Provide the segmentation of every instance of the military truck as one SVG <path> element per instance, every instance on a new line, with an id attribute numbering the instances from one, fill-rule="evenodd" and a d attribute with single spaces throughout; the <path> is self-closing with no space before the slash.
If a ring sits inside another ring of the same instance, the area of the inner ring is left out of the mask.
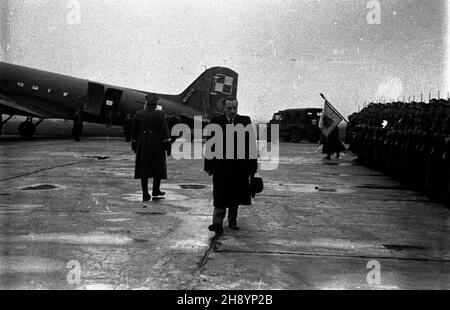
<path id="1" fill-rule="evenodd" d="M 311 143 L 315 143 L 319 142 L 321 136 L 321 132 L 318 126 L 322 110 L 319 108 L 305 108 L 303 109 L 289 109 L 280 111 L 274 114 L 272 119 L 269 123 L 269 125 L 274 124 L 278 124 L 279 126 L 280 139 L 285 140 L 283 141 L 299 142 L 305 139 Z M 270 126 L 268 126 L 268 130 L 270 131 Z M 270 137 L 270 132 L 268 132 L 268 136 Z"/>

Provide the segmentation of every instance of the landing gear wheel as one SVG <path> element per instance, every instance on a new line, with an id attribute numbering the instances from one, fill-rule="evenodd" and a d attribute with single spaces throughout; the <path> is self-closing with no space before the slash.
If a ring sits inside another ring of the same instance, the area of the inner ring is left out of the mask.
<path id="1" fill-rule="evenodd" d="M 36 129 L 36 126 L 31 122 L 26 121 L 26 122 L 21 123 L 18 130 L 20 135 L 24 138 L 27 139 L 31 138 L 35 133 Z"/>
<path id="2" fill-rule="evenodd" d="M 301 138 L 301 135 L 299 130 L 295 129 L 294 128 L 291 132 L 290 137 L 290 141 L 296 143 L 300 142 Z"/>

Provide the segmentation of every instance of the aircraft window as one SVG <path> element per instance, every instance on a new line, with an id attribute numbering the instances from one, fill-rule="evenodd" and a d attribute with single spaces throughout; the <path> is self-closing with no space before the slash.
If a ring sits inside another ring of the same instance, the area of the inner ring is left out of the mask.
<path id="1" fill-rule="evenodd" d="M 182 100 L 183 103 L 187 103 L 190 97 L 191 97 L 195 90 L 193 87 L 188 93 Z"/>
<path id="2" fill-rule="evenodd" d="M 23 82 L 17 82 L 17 86 L 23 88 L 25 85 Z"/>
<path id="3" fill-rule="evenodd" d="M 32 90 L 37 91 L 39 91 L 39 86 L 35 85 L 33 85 L 32 88 Z"/>
<path id="4" fill-rule="evenodd" d="M 281 121 L 283 118 L 284 117 L 280 114 L 275 114 L 273 118 L 274 120 Z"/>
<path id="5" fill-rule="evenodd" d="M 67 92 L 63 92 L 63 97 L 65 97 L 69 96 L 69 93 Z"/>

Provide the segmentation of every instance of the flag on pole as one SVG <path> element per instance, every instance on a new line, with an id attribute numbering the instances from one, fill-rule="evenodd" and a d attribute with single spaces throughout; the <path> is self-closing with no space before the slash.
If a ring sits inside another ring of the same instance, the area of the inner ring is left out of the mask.
<path id="1" fill-rule="evenodd" d="M 339 113 L 325 97 L 322 93 L 321 96 L 325 101 L 319 123 L 319 127 L 326 138 L 329 134 L 340 124 L 342 120 L 345 120 L 343 116 Z"/>

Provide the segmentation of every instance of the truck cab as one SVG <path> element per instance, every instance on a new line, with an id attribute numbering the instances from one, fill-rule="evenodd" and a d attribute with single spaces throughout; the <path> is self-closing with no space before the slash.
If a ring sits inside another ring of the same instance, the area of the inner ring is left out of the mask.
<path id="1" fill-rule="evenodd" d="M 279 124 L 280 138 L 284 140 L 297 143 L 306 140 L 312 143 L 316 143 L 320 140 L 321 132 L 318 126 L 322 110 L 318 108 L 307 108 L 303 109 L 291 109 L 279 111 L 273 115 L 272 119 L 269 123 L 269 125 L 274 124 Z"/>

